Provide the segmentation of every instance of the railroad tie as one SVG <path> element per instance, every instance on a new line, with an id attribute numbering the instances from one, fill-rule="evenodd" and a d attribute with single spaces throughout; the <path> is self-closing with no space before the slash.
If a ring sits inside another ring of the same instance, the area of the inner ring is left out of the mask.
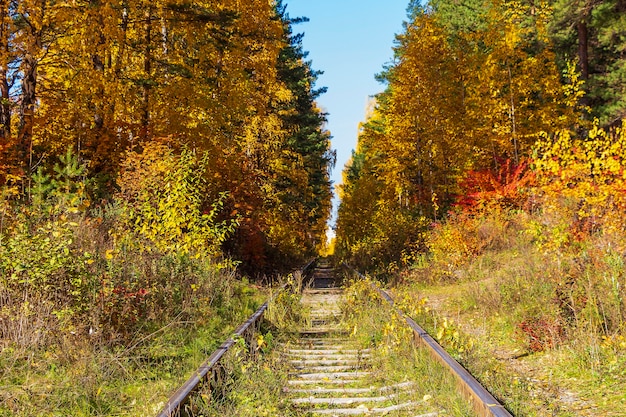
<path id="1" fill-rule="evenodd" d="M 339 307 L 342 291 L 334 283 L 334 271 L 328 267 L 321 266 L 313 272 L 312 288 L 303 290 L 302 303 L 309 308 L 311 314 L 307 327 L 300 329 L 299 339 L 285 346 L 283 350 L 284 359 L 291 365 L 290 377 L 283 391 L 295 406 L 304 408 L 313 415 L 341 416 L 348 415 L 381 415 L 403 417 L 433 417 L 441 414 L 429 408 L 412 390 L 415 384 L 410 381 L 388 385 L 376 384 L 371 363 L 372 353 L 371 349 L 363 349 L 340 327 L 341 311 Z"/>

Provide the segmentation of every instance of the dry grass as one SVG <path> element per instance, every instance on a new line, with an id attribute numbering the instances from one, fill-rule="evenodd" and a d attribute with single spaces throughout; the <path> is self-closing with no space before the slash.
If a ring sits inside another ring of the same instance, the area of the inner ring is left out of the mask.
<path id="1" fill-rule="evenodd" d="M 561 416 L 621 415 L 616 410 L 623 409 L 625 400 L 618 390 L 626 385 L 626 376 L 621 370 L 626 358 L 624 301 L 626 297 L 626 269 L 618 235 L 600 233 L 574 238 L 557 217 L 543 218 L 540 214 L 508 213 L 505 221 L 488 217 L 484 219 L 455 219 L 441 227 L 449 229 L 459 228 L 464 232 L 436 231 L 430 245 L 438 245 L 445 236 L 461 236 L 458 241 L 446 241 L 443 247 L 450 249 L 451 259 L 441 250 L 404 275 L 399 283 L 400 288 L 410 287 L 415 298 L 428 297 L 437 317 L 453 318 L 462 332 L 476 339 L 483 348 L 466 358 L 466 365 L 509 405 L 516 415 L 542 416 L 547 414 Z M 459 263 L 457 254 L 468 247 L 475 249 Z M 549 227 L 550 239 L 544 236 L 545 227 Z M 471 245 L 477 241 L 484 242 L 480 247 Z M 475 236 L 466 241 L 464 235 Z"/>

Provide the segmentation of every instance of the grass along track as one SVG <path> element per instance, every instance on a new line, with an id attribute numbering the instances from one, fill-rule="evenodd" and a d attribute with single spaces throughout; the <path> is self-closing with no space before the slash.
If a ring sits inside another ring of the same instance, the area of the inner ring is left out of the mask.
<path id="1" fill-rule="evenodd" d="M 342 322 L 340 305 L 342 292 L 329 278 L 334 274 L 327 268 L 318 268 L 314 274 L 312 287 L 303 291 L 302 304 L 307 307 L 310 315 L 306 326 L 300 328 L 297 341 L 282 346 L 282 354 L 291 366 L 292 371 L 284 391 L 293 405 L 302 408 L 306 414 L 339 416 L 348 415 L 429 416 L 439 415 L 436 405 L 429 404 L 426 396 L 416 399 L 413 391 L 417 384 L 413 380 L 393 383 L 378 378 L 373 357 L 374 348 L 361 346 L 357 338 L 349 334 Z"/>
<path id="2" fill-rule="evenodd" d="M 234 352 L 223 364 L 229 376 L 218 396 L 213 395 L 196 414 L 206 416 L 236 415 L 241 416 L 309 416 L 380 415 L 400 417 L 474 416 L 471 406 L 460 394 L 453 377 L 426 352 L 413 344 L 410 332 L 400 327 L 391 310 L 370 294 L 354 303 L 354 286 L 342 287 L 337 286 L 338 278 L 329 266 L 322 264 L 314 271 L 311 283 L 302 293 L 291 298 L 276 297 L 275 303 L 283 303 L 287 306 L 270 306 L 269 312 L 281 311 L 283 319 L 289 315 L 290 320 L 282 320 L 268 313 L 267 329 L 261 331 L 258 355 L 251 357 Z"/>

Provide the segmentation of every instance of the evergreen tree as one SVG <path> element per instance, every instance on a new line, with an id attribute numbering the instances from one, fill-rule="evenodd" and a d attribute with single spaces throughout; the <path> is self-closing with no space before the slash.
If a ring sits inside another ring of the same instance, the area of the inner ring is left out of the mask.
<path id="1" fill-rule="evenodd" d="M 550 35 L 555 45 L 561 68 L 565 67 L 567 61 L 575 60 L 585 83 L 586 96 L 581 100 L 590 109 L 592 117 L 598 117 L 603 125 L 615 124 L 626 116 L 626 0 L 553 0 L 554 18 L 550 26 Z"/>
<path id="2" fill-rule="evenodd" d="M 308 54 L 303 48 L 302 41 L 304 34 L 293 34 L 293 25 L 308 21 L 308 18 L 291 18 L 285 8 L 280 0 L 276 7 L 279 16 L 283 22 L 286 45 L 281 51 L 278 60 L 278 78 L 291 93 L 291 99 L 278 109 L 283 128 L 287 133 L 283 154 L 288 158 L 296 158 L 303 170 L 303 184 L 298 184 L 285 172 L 276 184 L 280 194 L 280 202 L 283 207 L 289 207 L 300 215 L 302 223 L 307 225 L 307 230 L 302 230 L 303 234 L 308 237 L 302 243 L 311 250 L 322 240 L 326 227 L 325 223 L 330 211 L 331 188 L 330 179 L 330 171 L 334 165 L 335 155 L 330 148 L 330 133 L 325 129 L 326 115 L 317 107 L 315 99 L 327 91 L 325 87 L 315 88 L 316 81 L 323 72 L 313 70 L 311 62 L 306 60 Z"/>

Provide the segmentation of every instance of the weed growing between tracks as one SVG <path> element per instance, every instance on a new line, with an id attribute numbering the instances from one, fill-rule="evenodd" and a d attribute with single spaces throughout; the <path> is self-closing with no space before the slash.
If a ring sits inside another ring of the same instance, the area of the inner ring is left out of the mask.
<path id="1" fill-rule="evenodd" d="M 412 396 L 411 400 L 422 404 L 425 410 L 439 410 L 450 416 L 474 416 L 469 403 L 462 397 L 457 388 L 455 379 L 439 364 L 432 359 L 427 351 L 414 345 L 412 331 L 403 318 L 391 309 L 386 302 L 371 287 L 368 280 L 356 280 L 345 291 L 346 296 L 343 307 L 345 320 L 353 335 L 359 339 L 363 348 L 373 348 L 373 368 L 377 382 L 382 385 L 392 385 L 400 383 L 410 382 L 414 384 L 411 389 Z M 413 306 L 411 311 L 421 311 L 425 308 L 423 304 L 418 303 Z"/>
<path id="2" fill-rule="evenodd" d="M 217 382 L 196 399 L 197 404 L 193 414 L 205 417 L 237 416 L 242 417 L 280 416 L 295 417 L 309 415 L 294 406 L 282 393 L 288 379 L 289 365 L 281 355 L 280 346 L 294 339 L 294 332 L 304 324 L 306 313 L 300 301 L 300 293 L 303 277 L 298 273 L 286 277 L 283 286 L 273 296 L 269 304 L 259 333 L 255 338 L 256 346 L 248 346 L 243 339 L 239 339 L 236 344 L 223 359 Z"/>
<path id="3" fill-rule="evenodd" d="M 278 281 L 278 289 L 270 293 L 271 302 L 268 304 L 268 308 L 265 316 L 265 320 L 275 333 L 284 334 L 291 332 L 296 332 L 299 327 L 304 324 L 307 316 L 303 306 L 300 301 L 301 295 L 300 295 L 304 285 L 304 277 L 300 272 L 296 272 L 288 275 L 283 279 Z"/>
<path id="4" fill-rule="evenodd" d="M 239 416 L 243 417 L 280 416 L 303 416 L 302 412 L 292 407 L 290 401 L 281 394 L 288 378 L 287 364 L 280 357 L 279 353 L 274 350 L 276 341 L 272 339 L 263 334 L 264 346 L 250 355 L 247 345 L 240 344 L 225 358 L 221 374 L 225 377 L 216 387 L 205 393 L 201 404 L 197 408 L 195 415 L 206 417 Z"/>

